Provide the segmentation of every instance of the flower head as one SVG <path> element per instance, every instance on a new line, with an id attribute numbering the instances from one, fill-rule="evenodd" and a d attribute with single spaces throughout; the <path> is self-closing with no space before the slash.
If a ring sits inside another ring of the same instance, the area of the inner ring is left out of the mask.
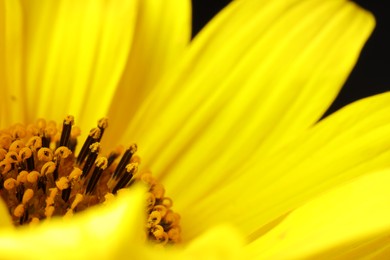
<path id="1" fill-rule="evenodd" d="M 188 44 L 189 5 L 187 1 L 69 1 L 3 1 L 1 5 L 1 55 L 3 99 L 1 125 L 31 121 L 37 117 L 60 118 L 65 114 L 74 114 L 83 129 L 97 118 L 107 114 L 112 123 L 101 142 L 111 147 L 117 143 L 137 142 L 144 169 L 150 169 L 164 185 L 181 216 L 183 245 L 163 251 L 142 244 L 137 240 L 145 198 L 143 189 L 130 190 L 109 205 L 89 209 L 65 223 L 60 220 L 44 221 L 40 226 L 15 229 L 5 227 L 0 230 L 0 252 L 7 257 L 43 257 L 35 245 L 47 244 L 47 253 L 70 257 L 157 257 L 233 257 L 245 254 L 258 258 L 276 259 L 366 254 L 365 245 L 374 253 L 386 253 L 386 238 L 390 228 L 389 210 L 385 207 L 389 193 L 384 187 L 388 182 L 388 172 L 368 173 L 389 166 L 390 149 L 389 123 L 390 95 L 383 94 L 357 102 L 320 122 L 316 123 L 337 94 L 354 64 L 363 45 L 374 25 L 372 16 L 351 2 L 342 0 L 320 1 L 277 0 L 273 1 L 251 0 L 234 1 L 212 21 L 194 41 Z M 366 209 L 373 213 L 349 222 L 350 216 L 359 216 Z M 51 238 L 64 234 L 59 244 Z M 232 224 L 240 235 L 222 223 Z M 374 184 L 381 188 L 373 193 Z M 341 236 L 333 235 L 338 229 Z"/>

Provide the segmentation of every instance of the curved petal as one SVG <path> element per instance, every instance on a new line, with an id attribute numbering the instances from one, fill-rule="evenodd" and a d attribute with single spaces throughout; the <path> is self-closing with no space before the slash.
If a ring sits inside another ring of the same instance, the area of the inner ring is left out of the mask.
<path id="1" fill-rule="evenodd" d="M 136 258 L 146 254 L 141 246 L 143 227 L 145 193 L 144 189 L 139 188 L 127 192 L 123 192 L 119 197 L 110 204 L 102 206 L 98 206 L 94 209 L 88 210 L 72 217 L 71 219 L 53 219 L 37 226 L 23 227 L 16 229 L 0 229 L 0 252 L 2 259 L 113 259 L 121 259 L 131 253 Z"/>
<path id="2" fill-rule="evenodd" d="M 254 253 L 253 258 L 260 259 L 353 259 L 366 257 L 378 250 L 388 247 L 390 231 L 390 191 L 389 187 L 390 181 L 390 171 L 387 170 L 364 176 L 334 189 L 314 199 L 291 213 L 278 226 L 262 237 L 250 244 L 249 248 Z"/>
<path id="3" fill-rule="evenodd" d="M 29 43 L 26 47 L 25 76 L 26 89 L 28 98 L 28 120 L 32 121 L 39 117 L 45 117 L 51 119 L 58 119 L 70 113 L 74 114 L 82 123 L 82 128 L 94 126 L 96 119 L 107 113 L 110 102 L 124 69 L 132 42 L 138 1 L 127 1 L 123 0 L 113 1 L 94 0 L 78 1 L 69 1 L 33 0 L 31 1 L 23 1 L 23 7 L 25 18 L 25 41 Z"/>
<path id="4" fill-rule="evenodd" d="M 355 61 L 362 46 L 373 26 L 373 18 L 350 2 L 342 1 L 311 1 L 235 1 L 193 44 L 185 61 L 176 77 L 171 74 L 151 95 L 139 110 L 126 134 L 138 143 L 142 154 L 151 168 L 157 175 L 164 176 L 164 181 L 167 187 L 176 191 L 195 178 L 202 179 L 214 175 L 216 181 L 223 179 L 227 170 L 236 168 L 251 155 L 253 150 L 260 149 L 267 153 L 313 124 L 335 96 Z"/>
<path id="5" fill-rule="evenodd" d="M 211 228 L 206 232 L 192 241 L 188 241 L 184 247 L 175 247 L 163 249 L 146 244 L 143 240 L 145 189 L 138 188 L 123 192 L 110 204 L 85 211 L 65 220 L 59 219 L 52 219 L 37 226 L 23 227 L 16 229 L 8 227 L 0 221 L 0 249 L 1 259 L 126 259 L 218 259 L 234 259 L 243 254 L 243 240 L 236 230 L 226 225 L 221 225 Z"/>
<path id="6" fill-rule="evenodd" d="M 243 239 L 237 231 L 229 226 L 224 225 L 210 228 L 206 233 L 192 241 L 184 250 L 177 252 L 178 259 L 194 259 L 192 260 L 201 259 L 218 259 L 222 260 L 229 259 L 240 259 L 244 252 L 243 248 L 244 244 Z M 171 257 L 166 259 L 172 259 Z"/>
<path id="7" fill-rule="evenodd" d="M 172 69 L 182 55 L 189 42 L 191 33 L 191 2 L 188 0 L 168 0 L 164 1 L 144 0 L 139 3 L 135 28 L 135 36 L 130 52 L 125 70 L 118 87 L 112 100 L 108 114 L 110 121 L 110 126 L 107 130 L 107 134 L 103 142 L 111 146 L 117 142 L 119 137 L 122 135 L 126 125 L 131 119 L 139 106 L 150 91 L 157 83 L 163 74 Z M 115 138 L 115 142 L 111 139 Z"/>
<path id="8" fill-rule="evenodd" d="M 241 167 L 226 171 L 226 181 L 221 180 L 220 184 L 210 188 L 206 185 L 210 178 L 205 180 L 204 186 L 197 184 L 197 179 L 183 185 L 182 191 L 172 196 L 176 204 L 176 208 L 181 212 L 183 229 L 189 232 L 182 232 L 191 238 L 208 226 L 224 221 L 232 220 L 247 236 L 258 237 L 263 233 L 261 227 L 286 214 L 317 194 L 321 193 L 334 186 L 368 172 L 390 166 L 390 92 L 362 100 L 344 108 L 321 122 L 289 144 L 283 147 L 276 152 L 264 155 L 256 153 L 253 160 L 242 162 Z M 194 226 L 198 228 L 189 228 Z"/>
<path id="9" fill-rule="evenodd" d="M 25 95 L 22 82 L 23 33 L 23 20 L 21 6 L 18 0 L 8 0 L 0 2 L 0 88 L 1 94 L 0 111 L 1 115 L 0 120 L 0 129 L 8 126 L 16 122 L 25 120 L 26 107 L 25 104 Z"/>
<path id="10" fill-rule="evenodd" d="M 12 227 L 12 224 L 10 215 L 8 210 L 6 206 L 0 198 L 0 231 L 2 228 L 11 227 Z"/>

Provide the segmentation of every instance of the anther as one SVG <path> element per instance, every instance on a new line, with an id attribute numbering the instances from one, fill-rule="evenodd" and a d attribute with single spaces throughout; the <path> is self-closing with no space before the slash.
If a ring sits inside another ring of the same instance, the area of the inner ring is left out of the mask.
<path id="1" fill-rule="evenodd" d="M 135 144 L 133 144 L 126 150 L 114 172 L 112 176 L 113 179 L 117 179 L 120 178 L 126 166 L 130 161 L 132 157 L 137 150 L 137 145 Z"/>
<path id="2" fill-rule="evenodd" d="M 126 171 L 120 179 L 114 188 L 112 192 L 114 194 L 116 194 L 118 190 L 123 188 L 127 187 L 127 186 L 134 175 L 138 168 L 138 164 L 135 164 L 131 163 L 133 164 L 128 164 L 126 167 Z"/>
<path id="3" fill-rule="evenodd" d="M 101 131 L 101 133 L 97 140 L 97 142 L 100 142 L 104 133 L 104 131 L 108 126 L 108 120 L 107 118 L 103 118 L 99 120 L 98 123 L 98 127 Z"/>
<path id="4" fill-rule="evenodd" d="M 90 146 L 90 153 L 88 157 L 87 158 L 82 170 L 83 170 L 82 178 L 83 176 L 83 178 L 87 177 L 97 157 L 100 150 L 100 144 L 97 142 L 96 142 L 91 145 Z"/>
<path id="5" fill-rule="evenodd" d="M 102 157 L 101 157 L 97 159 L 95 163 L 95 168 L 89 181 L 87 187 L 85 191 L 86 194 L 91 194 L 95 188 L 97 183 L 99 180 L 103 171 L 106 169 L 108 163 L 106 158 Z"/>
<path id="6" fill-rule="evenodd" d="M 80 164 L 84 161 L 87 156 L 89 152 L 90 146 L 98 140 L 101 134 L 101 130 L 98 128 L 94 128 L 92 129 L 91 129 L 89 134 L 83 145 L 77 158 L 77 163 Z"/>
<path id="7" fill-rule="evenodd" d="M 68 148 L 69 141 L 70 139 L 72 126 L 74 122 L 74 117 L 72 116 L 67 116 L 64 120 L 63 122 L 63 126 L 60 140 L 59 145 L 60 146 L 67 146 Z"/>

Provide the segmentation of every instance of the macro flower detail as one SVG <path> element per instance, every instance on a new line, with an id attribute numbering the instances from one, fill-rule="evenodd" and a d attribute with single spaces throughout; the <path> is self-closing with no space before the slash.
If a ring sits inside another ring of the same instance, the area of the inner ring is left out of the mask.
<path id="1" fill-rule="evenodd" d="M 0 67 L 1 107 L 0 130 L 19 122 L 25 124 L 40 118 L 56 120 L 70 113 L 78 120 L 81 131 L 78 141 L 86 140 L 88 133 L 83 131 L 93 125 L 96 118 L 107 116 L 111 121 L 101 141 L 102 148 L 115 151 L 115 144 L 138 143 L 137 155 L 143 160 L 138 166 L 140 172 L 151 171 L 173 200 L 175 211 L 180 212 L 181 244 L 162 249 L 140 239 L 145 227 L 153 226 L 159 218 L 157 212 L 145 218 L 144 212 L 149 200 L 147 191 L 136 185 L 122 191 L 109 203 L 92 207 L 69 218 L 53 218 L 33 226 L 14 227 L 9 220 L 9 210 L 0 203 L 0 253 L 3 258 L 124 259 L 203 259 L 313 259 L 372 254 L 383 257 L 388 250 L 386 243 L 390 229 L 389 191 L 385 187 L 389 183 L 390 149 L 390 94 L 386 93 L 355 102 L 323 120 L 318 121 L 336 96 L 354 65 L 364 44 L 375 24 L 373 16 L 349 0 L 321 0 L 248 0 L 234 1 L 218 15 L 190 43 L 189 39 L 190 1 L 177 0 L 157 1 L 153 0 L 27 1 L 3 0 L 0 5 Z M 31 191 L 15 206 L 28 207 Z M 41 153 L 42 159 L 52 156 L 49 151 Z M 58 184 L 66 186 L 68 179 Z M 10 187 L 17 183 L 9 180 Z"/>
<path id="2" fill-rule="evenodd" d="M 31 124 L 26 127 L 20 124 L 0 132 L 1 162 L 0 161 L 1 181 L 0 194 L 8 208 L 15 226 L 23 225 L 31 223 L 35 224 L 43 220 L 58 216 L 69 217 L 90 207 L 107 202 L 122 189 L 127 188 L 138 182 L 143 182 L 148 186 L 146 212 L 147 220 L 145 228 L 145 235 L 149 240 L 162 245 L 180 242 L 180 234 L 179 215 L 171 210 L 172 200 L 164 195 L 164 187 L 149 173 L 137 173 L 140 158 L 134 155 L 138 149 L 135 144 L 131 145 L 124 151 L 117 150 L 109 153 L 107 157 L 99 156 L 101 148 L 100 142 L 108 125 L 108 120 L 104 118 L 98 121 L 97 127 L 92 129 L 83 144 L 77 157 L 74 155 L 77 147 L 77 138 L 80 132 L 79 128 L 73 127 L 74 119 L 71 115 L 64 119 L 61 130 L 57 129 L 55 122 L 47 122 L 41 118 L 36 124 Z"/>

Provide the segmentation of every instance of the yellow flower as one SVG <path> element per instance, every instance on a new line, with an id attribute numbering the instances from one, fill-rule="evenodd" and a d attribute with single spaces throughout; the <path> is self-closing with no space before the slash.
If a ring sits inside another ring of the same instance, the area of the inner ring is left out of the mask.
<path id="1" fill-rule="evenodd" d="M 189 1 L 179 0 L 100 1 L 2 0 L 0 4 L 0 32 L 1 128 L 16 122 L 29 122 L 39 117 L 58 119 L 69 113 L 74 114 L 83 130 L 87 129 L 101 116 L 108 115 L 112 122 L 105 135 L 105 145 L 137 141 L 145 168 L 151 169 L 164 184 L 182 218 L 183 244 L 165 251 L 139 243 L 144 195 L 142 188 L 135 188 L 121 194 L 110 204 L 85 211 L 67 221 L 56 219 L 32 227 L 12 228 L 7 221 L 7 211 L 0 206 L 0 258 L 10 259 L 27 258 L 86 259 L 148 258 L 165 257 L 170 259 L 207 258 L 303 259 L 353 258 L 367 256 L 382 258 L 389 254 L 390 207 L 389 171 L 372 172 L 390 165 L 390 94 L 383 94 L 357 102 L 316 124 L 318 120 L 337 94 L 358 56 L 360 50 L 374 25 L 372 16 L 349 1 L 247 0 L 235 1 L 212 21 L 189 46 Z"/>

